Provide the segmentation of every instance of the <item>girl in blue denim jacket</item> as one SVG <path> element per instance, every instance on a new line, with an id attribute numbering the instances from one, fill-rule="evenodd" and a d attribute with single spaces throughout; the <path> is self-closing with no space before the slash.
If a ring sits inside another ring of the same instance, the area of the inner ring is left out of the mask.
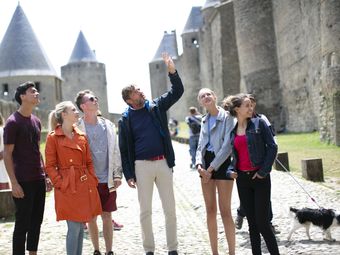
<path id="1" fill-rule="evenodd" d="M 237 175 L 226 176 L 226 171 L 230 163 L 231 146 L 230 141 L 230 133 L 234 127 L 235 119 L 229 113 L 216 104 L 217 98 L 214 92 L 207 88 L 202 88 L 198 94 L 198 102 L 206 109 L 207 114 L 203 116 L 198 146 L 196 154 L 196 166 L 201 178 L 201 185 L 205 203 L 207 215 L 207 222 L 212 255 L 218 254 L 217 202 L 217 198 L 216 194 L 218 193 L 218 202 L 229 250 L 229 255 L 235 255 L 235 228 L 231 213 L 231 198 L 234 180 Z"/>
<path id="2" fill-rule="evenodd" d="M 249 232 L 252 249 L 252 253 L 257 255 L 261 254 L 261 234 L 264 239 L 270 254 L 279 255 L 279 251 L 276 239 L 270 224 L 269 209 L 270 211 L 270 198 L 271 186 L 270 175 L 271 167 L 275 159 L 277 151 L 277 146 L 273 138 L 272 132 L 263 120 L 258 117 L 252 118 L 254 110 L 250 99 L 247 94 L 239 94 L 227 98 L 224 103 L 226 108 L 229 110 L 231 115 L 237 117 L 237 123 L 234 129 L 231 133 L 232 155 L 233 160 L 228 169 L 227 175 L 237 172 L 237 185 L 240 201 L 244 207 L 249 226 Z"/>

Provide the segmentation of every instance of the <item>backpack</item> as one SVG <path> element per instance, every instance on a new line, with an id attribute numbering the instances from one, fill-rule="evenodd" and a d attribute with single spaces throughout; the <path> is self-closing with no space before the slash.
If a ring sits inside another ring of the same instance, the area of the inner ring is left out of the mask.
<path id="1" fill-rule="evenodd" d="M 196 118 L 193 116 L 192 115 L 189 119 L 189 123 L 188 124 L 191 130 L 194 135 L 200 133 L 201 127 L 200 120 Z"/>

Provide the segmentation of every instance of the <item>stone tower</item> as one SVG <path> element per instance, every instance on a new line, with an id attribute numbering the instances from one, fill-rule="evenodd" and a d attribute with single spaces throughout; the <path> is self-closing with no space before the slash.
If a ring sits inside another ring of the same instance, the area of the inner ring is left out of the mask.
<path id="1" fill-rule="evenodd" d="M 200 48 L 199 33 L 200 29 L 203 23 L 201 13 L 201 7 L 192 7 L 191 11 L 181 36 L 182 38 L 183 54 L 181 57 L 181 65 L 182 69 L 181 76 L 183 83 L 185 84 L 184 99 L 180 99 L 186 102 L 184 113 L 188 114 L 188 109 L 192 106 L 199 107 L 197 100 L 197 96 L 199 91 L 201 87 L 200 72 L 199 59 L 199 52 Z"/>
<path id="2" fill-rule="evenodd" d="M 200 37 L 200 45 L 206 45 L 210 47 L 200 47 L 200 61 L 201 85 L 203 87 L 207 87 L 215 89 L 211 87 L 213 83 L 213 79 L 212 75 L 213 73 L 212 50 L 212 31 L 211 22 L 216 12 L 215 6 L 216 6 L 221 2 L 218 0 L 207 0 L 201 10 L 202 17 L 203 21 L 203 25 L 201 29 L 199 39 Z"/>
<path id="3" fill-rule="evenodd" d="M 57 74 L 40 44 L 23 10 L 19 4 L 14 13 L 0 46 L 0 80 L 1 88 L 0 99 L 7 101 L 13 101 L 16 87 L 20 84 L 27 81 L 31 81 L 35 82 L 37 88 L 40 93 L 41 104 L 37 107 L 42 110 L 49 110 L 54 109 L 55 105 L 62 99 L 61 83 L 61 79 Z"/>
<path id="4" fill-rule="evenodd" d="M 254 93 L 257 99 L 257 111 L 266 114 L 269 118 L 277 131 L 282 131 L 284 127 L 281 112 L 281 96 L 279 74 L 277 61 L 275 35 L 272 11 L 272 0 L 239 0 L 233 2 L 234 8 L 237 43 L 240 68 L 241 78 L 241 92 Z"/>
<path id="5" fill-rule="evenodd" d="M 108 108 L 107 89 L 106 73 L 104 64 L 98 62 L 94 53 L 90 48 L 81 30 L 77 39 L 77 40 L 70 58 L 68 64 L 61 67 L 61 75 L 64 80 L 63 87 L 62 86 L 63 94 L 63 100 L 71 100 L 73 103 L 77 93 L 81 90 L 89 89 L 94 92 L 99 99 L 100 108 L 102 113 L 104 117 L 109 118 Z"/>
<path id="6" fill-rule="evenodd" d="M 340 146 L 340 38 L 340 1 L 334 0 L 330 0 L 326 1 L 321 1 L 320 11 L 321 27 L 321 55 L 323 66 L 322 64 L 321 77 L 321 88 L 320 92 L 322 100 L 320 113 L 321 119 L 321 125 L 320 130 L 321 138 L 325 141 L 330 142 L 334 141 L 337 146 Z"/>
<path id="7" fill-rule="evenodd" d="M 200 46 L 200 51 L 203 58 L 201 61 L 201 78 L 203 87 L 208 87 L 215 91 L 219 102 L 225 97 L 229 95 L 239 93 L 240 89 L 240 72 L 238 54 L 236 40 L 233 3 L 232 1 L 207 1 L 206 5 L 202 9 L 202 15 L 204 19 L 204 24 L 200 34 L 201 41 Z"/>

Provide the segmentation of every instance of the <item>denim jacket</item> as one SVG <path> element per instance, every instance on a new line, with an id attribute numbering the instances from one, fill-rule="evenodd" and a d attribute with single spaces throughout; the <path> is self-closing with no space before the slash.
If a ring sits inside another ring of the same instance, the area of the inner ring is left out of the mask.
<path id="1" fill-rule="evenodd" d="M 255 118 L 249 119 L 246 130 L 246 135 L 247 145 L 251 163 L 253 167 L 259 167 L 258 174 L 263 177 L 270 173 L 273 163 L 276 157 L 277 151 L 277 145 L 274 140 L 272 133 L 270 129 L 263 119 L 256 117 Z M 229 175 L 232 171 L 236 172 L 238 170 L 236 168 L 238 156 L 234 146 L 234 141 L 237 128 L 237 125 L 231 133 L 231 143 L 233 148 L 232 155 L 232 162 L 228 169 L 227 175 Z"/>
<path id="2" fill-rule="evenodd" d="M 151 115 L 151 116 L 156 127 L 158 127 L 162 140 L 164 148 L 165 157 L 169 168 L 175 167 L 175 157 L 168 127 L 167 110 L 180 99 L 184 92 L 184 88 L 181 79 L 177 72 L 173 74 L 169 74 L 170 80 L 172 85 L 169 91 L 152 101 L 146 101 L 145 106 Z M 129 108 L 122 114 L 118 124 L 119 128 L 119 148 L 120 148 L 123 173 L 127 181 L 130 179 L 136 179 L 135 172 L 135 157 L 134 140 L 129 118 L 129 112 L 133 109 Z"/>
<path id="3" fill-rule="evenodd" d="M 218 114 L 216 119 L 216 123 L 212 127 L 210 131 L 210 143 L 213 147 L 215 156 L 214 160 L 210 164 L 214 169 L 216 171 L 230 155 L 231 153 L 230 133 L 233 129 L 235 125 L 235 118 L 230 115 L 229 112 L 218 106 Z M 202 121 L 200 136 L 197 150 L 196 155 L 196 165 L 201 164 L 204 168 L 205 166 L 204 158 L 209 140 L 208 123 L 210 114 L 203 116 Z"/>

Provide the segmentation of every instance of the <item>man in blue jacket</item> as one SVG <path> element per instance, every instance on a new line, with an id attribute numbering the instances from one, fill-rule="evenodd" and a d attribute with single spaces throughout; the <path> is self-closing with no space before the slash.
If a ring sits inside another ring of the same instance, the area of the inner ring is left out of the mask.
<path id="1" fill-rule="evenodd" d="M 153 255 L 155 248 L 154 236 L 152 229 L 152 196 L 154 183 L 156 184 L 162 204 L 165 217 L 166 236 L 169 255 L 177 255 L 177 228 L 175 202 L 173 186 L 173 168 L 175 164 L 175 159 L 168 126 L 167 112 L 169 108 L 179 100 L 185 90 L 171 58 L 167 53 L 163 53 L 162 57 L 168 69 L 170 81 L 172 85 L 169 91 L 152 101 L 146 100 L 144 93 L 135 85 L 131 85 L 122 89 L 122 97 L 129 107 L 123 114 L 119 122 L 119 145 L 121 153 L 123 172 L 128 184 L 132 188 L 137 188 L 138 196 L 140 207 L 140 219 L 142 231 L 143 245 L 146 255 Z"/>

